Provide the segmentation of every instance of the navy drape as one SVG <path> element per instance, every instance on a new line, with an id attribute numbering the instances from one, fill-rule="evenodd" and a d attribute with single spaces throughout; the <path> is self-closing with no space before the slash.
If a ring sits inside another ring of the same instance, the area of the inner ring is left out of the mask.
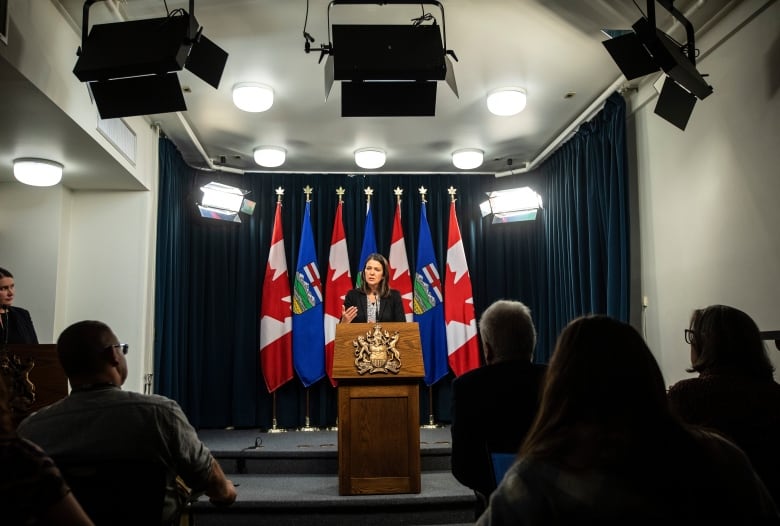
<path id="1" fill-rule="evenodd" d="M 365 220 L 365 187 L 374 188 L 372 202 L 378 251 L 388 255 L 396 200 L 392 190 L 398 186 L 404 189 L 401 211 L 410 270 L 415 268 L 420 209 L 419 187 L 427 188 L 427 212 L 438 268 L 445 268 L 450 185 L 458 189 L 456 207 L 471 276 L 477 317 L 493 301 L 504 298 L 520 299 L 531 308 L 539 335 L 535 361 L 547 362 L 559 330 L 573 317 L 587 313 L 604 313 L 628 321 L 629 275 L 628 201 L 625 144 L 625 103 L 618 95 L 611 96 L 603 110 L 534 172 L 497 179 L 490 175 L 452 174 L 370 174 L 366 175 L 255 173 L 240 175 L 188 168 L 171 142 L 161 138 L 155 313 L 155 391 L 178 400 L 196 427 L 269 427 L 273 406 L 262 379 L 259 356 L 259 320 L 262 279 L 270 247 L 277 187 L 285 188 L 282 215 L 288 269 L 295 269 L 305 201 L 303 186 L 312 185 L 312 226 L 319 267 L 325 273 L 337 201 L 336 187 L 346 188 L 343 213 L 352 273 L 356 276 Z M 486 192 L 529 185 L 543 196 L 544 208 L 537 221 L 494 225 L 478 211 Z M 249 198 L 258 202 L 253 215 L 236 224 L 199 218 L 195 204 L 201 196 L 199 187 L 213 180 L 250 190 Z M 279 427 L 290 428 L 301 426 L 307 413 L 305 390 L 297 377 L 277 390 L 277 419 Z M 336 418 L 335 391 L 326 380 L 310 386 L 308 414 L 313 426 L 334 425 Z M 449 375 L 433 387 L 436 420 L 449 420 Z M 427 422 L 429 410 L 428 390 L 421 384 L 421 421 Z"/>

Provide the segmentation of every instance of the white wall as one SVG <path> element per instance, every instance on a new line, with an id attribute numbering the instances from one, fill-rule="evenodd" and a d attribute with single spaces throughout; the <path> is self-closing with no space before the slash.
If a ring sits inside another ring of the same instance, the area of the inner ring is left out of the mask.
<path id="1" fill-rule="evenodd" d="M 697 65 L 699 71 L 711 74 L 706 80 L 714 87 L 714 94 L 697 104 L 684 133 L 654 114 L 654 99 L 632 115 L 637 137 L 636 158 L 638 179 L 642 293 L 650 300 L 646 313 L 646 339 L 659 360 L 668 385 L 689 376 L 684 370 L 689 364 L 689 348 L 682 339 L 693 309 L 717 303 L 731 305 L 747 312 L 763 330 L 780 330 L 780 103 L 778 69 L 780 62 L 779 25 L 780 3 L 774 1 L 758 16 L 745 19 L 744 12 L 736 13 L 713 37 L 723 38 Z M 780 369 L 780 353 L 771 342 L 767 347 L 777 369 Z"/>
<path id="2" fill-rule="evenodd" d="M 16 183 L 0 183 L 0 264 L 13 272 L 17 286 L 16 304 L 30 310 L 41 343 L 54 342 L 61 331 L 73 322 L 85 319 L 97 319 L 108 323 L 122 341 L 131 344 L 128 359 L 130 374 L 125 388 L 136 391 L 143 390 L 143 374 L 152 370 L 154 259 L 155 250 L 158 165 L 157 133 L 140 116 L 126 119 L 135 132 L 138 144 L 135 166 L 131 164 L 111 146 L 95 129 L 95 111 L 82 85 L 71 73 L 75 50 L 80 42 L 80 33 L 65 20 L 52 2 L 44 0 L 10 2 L 9 11 L 14 29 L 25 38 L 23 43 L 13 41 L 3 49 L 5 58 L 95 139 L 95 148 L 104 148 L 147 189 L 142 191 L 108 192 L 71 191 L 61 185 L 51 188 L 35 188 Z"/>
<path id="3" fill-rule="evenodd" d="M 68 204 L 68 191 L 59 186 L 50 188 L 39 188 L 32 192 L 30 187 L 16 183 L 0 183 L 0 265 L 14 274 L 16 286 L 15 305 L 29 309 L 40 343 L 54 343 L 56 290 L 61 231 L 61 219 Z"/>

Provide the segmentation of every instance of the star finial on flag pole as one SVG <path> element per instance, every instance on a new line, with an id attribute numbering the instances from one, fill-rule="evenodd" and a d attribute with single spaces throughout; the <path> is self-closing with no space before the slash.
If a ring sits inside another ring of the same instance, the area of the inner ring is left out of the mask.
<path id="1" fill-rule="evenodd" d="M 427 203 L 426 198 L 427 189 L 423 186 L 421 186 L 418 190 L 420 194 L 422 199 L 422 203 Z"/>
<path id="2" fill-rule="evenodd" d="M 306 202 L 311 202 L 311 195 L 313 191 L 313 188 L 308 185 L 304 187 L 303 191 L 306 196 Z"/>
<path id="3" fill-rule="evenodd" d="M 279 186 L 275 191 L 275 192 L 277 196 L 277 202 L 279 202 L 280 203 L 284 194 L 284 190 L 283 187 Z"/>
<path id="4" fill-rule="evenodd" d="M 403 189 L 399 187 L 396 187 L 394 190 L 394 194 L 395 194 L 397 199 L 397 203 L 399 203 L 399 205 L 401 201 L 401 197 L 403 193 Z"/>
<path id="5" fill-rule="evenodd" d="M 457 191 L 453 186 L 450 186 L 447 191 L 451 197 L 451 201 L 454 202 L 455 202 L 455 195 Z"/>
<path id="6" fill-rule="evenodd" d="M 364 188 L 364 192 L 367 197 L 367 204 L 370 204 L 370 201 L 373 194 L 373 188 L 369 187 Z"/>
<path id="7" fill-rule="evenodd" d="M 336 193 L 338 197 L 338 202 L 341 203 L 343 202 L 343 196 L 345 193 L 345 189 L 341 186 L 336 189 Z"/>

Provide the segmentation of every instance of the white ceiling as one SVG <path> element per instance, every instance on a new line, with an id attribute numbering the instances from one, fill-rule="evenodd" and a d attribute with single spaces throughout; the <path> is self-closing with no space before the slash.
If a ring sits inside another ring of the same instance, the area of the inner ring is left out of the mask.
<path id="1" fill-rule="evenodd" d="M 188 109 L 181 113 L 148 116 L 176 143 L 190 165 L 204 167 L 224 156 L 226 167 L 244 171 L 325 172 L 360 172 L 351 155 L 359 147 L 377 146 L 387 150 L 388 160 L 381 172 L 452 172 L 451 151 L 462 148 L 483 148 L 486 162 L 477 171 L 495 173 L 533 163 L 573 122 L 623 78 L 603 46 L 600 28 L 627 28 L 640 17 L 647 1 L 611 0 L 443 0 L 444 21 L 437 6 L 424 4 L 446 31 L 447 47 L 455 52 L 459 60 L 453 64 L 460 97 L 439 82 L 435 117 L 340 117 L 340 85 L 336 82 L 326 102 L 324 84 L 324 64 L 318 64 L 319 53 L 305 54 L 302 34 L 307 0 L 195 0 L 195 13 L 205 35 L 230 54 L 218 90 L 186 71 L 179 73 Z M 46 140 L 61 151 L 67 167 L 80 166 L 87 174 L 68 169 L 64 184 L 74 188 L 111 188 L 112 182 L 100 174 L 101 163 L 110 162 L 109 156 L 36 89 L 0 58 L 0 117 L 5 125 L 0 133 L 0 159 L 7 159 L 23 145 Z M 330 23 L 405 24 L 421 13 L 421 5 L 338 5 L 330 7 Z M 108 0 L 95 3 L 90 10 L 90 24 L 166 16 L 164 0 Z M 245 113 L 232 106 L 231 88 L 235 83 L 253 81 L 273 86 L 277 98 L 272 108 L 265 113 Z M 514 117 L 497 117 L 486 111 L 485 96 L 489 90 L 508 85 L 524 87 L 529 95 L 527 109 Z M 674 5 L 690 19 L 699 35 L 717 18 L 738 4 L 739 0 L 678 0 Z M 307 30 L 316 40 L 314 47 L 328 42 L 328 0 L 310 0 Z M 259 145 L 281 145 L 289 151 L 286 163 L 275 170 L 258 167 L 252 159 L 252 150 Z M 657 26 L 684 42 L 684 33 L 663 8 L 656 4 Z M 75 31 L 81 26 L 83 0 L 53 0 L 71 17 Z M 23 118 L 22 103 L 45 109 L 45 116 L 34 120 Z M 188 8 L 188 0 L 167 0 L 167 9 Z M 8 180 L 10 171 L 0 168 L 0 180 Z M 211 160 L 203 159 L 198 146 L 203 148 Z"/>

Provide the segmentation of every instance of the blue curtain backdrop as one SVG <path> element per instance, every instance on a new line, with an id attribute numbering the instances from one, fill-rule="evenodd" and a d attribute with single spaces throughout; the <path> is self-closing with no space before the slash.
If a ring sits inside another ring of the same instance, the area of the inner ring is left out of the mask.
<path id="1" fill-rule="evenodd" d="M 267 393 L 261 374 L 258 350 L 262 279 L 270 247 L 277 187 L 285 188 L 282 210 L 287 269 L 295 269 L 305 204 L 304 186 L 312 185 L 312 226 L 319 268 L 326 271 L 339 186 L 346 188 L 343 211 L 352 275 L 356 276 L 365 225 L 365 187 L 375 189 L 371 202 L 378 251 L 388 255 L 396 201 L 392 190 L 398 186 L 404 189 L 401 211 L 410 269 L 416 268 L 421 201 L 417 188 L 427 188 L 427 213 L 438 269 L 445 268 L 450 185 L 458 189 L 456 207 L 471 278 L 477 317 L 493 301 L 504 298 L 518 299 L 530 306 L 539 335 L 535 361 L 548 362 L 558 332 L 570 319 L 585 313 L 605 313 L 629 321 L 629 225 L 624 100 L 613 94 L 601 112 L 534 172 L 496 179 L 491 175 L 449 174 L 370 174 L 366 175 L 254 173 L 239 175 L 188 168 L 171 142 L 161 138 L 155 313 L 155 392 L 177 399 L 196 428 L 270 427 L 272 415 L 272 396 Z M 305 388 L 297 377 L 276 391 L 278 427 L 291 428 L 302 426 L 308 413 L 312 426 L 334 425 L 336 418 L 336 392 L 325 379 L 310 386 L 308 409 Z M 535 222 L 494 225 L 479 213 L 486 192 L 529 185 L 543 197 L 544 209 Z M 199 218 L 195 204 L 201 197 L 200 187 L 213 180 L 247 189 L 257 205 L 253 215 L 236 224 Z M 437 422 L 449 422 L 451 373 L 433 386 L 433 401 L 421 381 L 421 423 L 427 422 L 431 404 Z"/>

